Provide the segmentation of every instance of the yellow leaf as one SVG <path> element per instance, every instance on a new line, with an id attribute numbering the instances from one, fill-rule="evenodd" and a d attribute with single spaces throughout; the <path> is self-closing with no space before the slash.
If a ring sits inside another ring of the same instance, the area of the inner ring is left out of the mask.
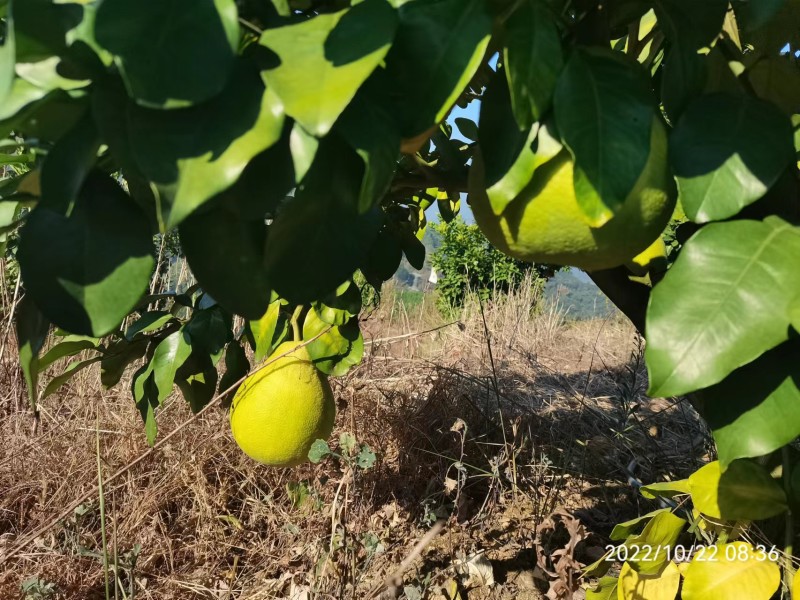
<path id="1" fill-rule="evenodd" d="M 769 560 L 764 552 L 755 549 L 748 543 L 739 541 L 712 546 L 696 552 L 686 572 L 682 593 L 682 600 L 769 600 L 780 585 L 780 569 L 775 563 Z"/>
<path id="2" fill-rule="evenodd" d="M 617 591 L 617 600 L 674 600 L 680 586 L 680 571 L 675 563 L 668 562 L 660 573 L 652 575 L 641 574 L 636 571 L 626 562 L 621 569 Z"/>

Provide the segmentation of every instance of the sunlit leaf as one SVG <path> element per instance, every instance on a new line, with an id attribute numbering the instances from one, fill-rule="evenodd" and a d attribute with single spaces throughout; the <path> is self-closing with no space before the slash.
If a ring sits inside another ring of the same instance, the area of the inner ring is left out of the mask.
<path id="1" fill-rule="evenodd" d="M 787 339 L 790 325 L 790 306 L 800 286 L 800 272 L 794 266 L 794 257 L 800 255 L 800 231 L 778 218 L 770 217 L 763 222 L 743 220 L 707 225 L 687 241 L 676 261 L 664 278 L 653 290 L 647 312 L 647 343 L 645 354 L 650 380 L 649 395 L 668 396 L 682 394 L 718 383 L 734 370 L 750 362 Z"/>
<path id="2" fill-rule="evenodd" d="M 739 598 L 750 600 L 769 600 L 779 587 L 781 575 L 779 567 L 746 542 L 737 541 L 729 544 L 721 544 L 696 553 L 685 573 L 681 596 L 683 600 L 728 600 Z"/>
<path id="3" fill-rule="evenodd" d="M 719 461 L 712 462 L 698 470 L 689 477 L 689 486 L 694 507 L 708 517 L 729 520 L 754 520 L 765 519 L 785 512 L 787 508 L 787 500 L 784 491 L 764 468 L 749 460 L 743 459 L 732 462 L 724 472 Z"/>

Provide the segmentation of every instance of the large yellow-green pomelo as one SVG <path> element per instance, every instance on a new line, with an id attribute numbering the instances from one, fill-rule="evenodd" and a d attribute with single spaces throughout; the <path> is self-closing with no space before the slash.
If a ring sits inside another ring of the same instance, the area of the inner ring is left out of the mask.
<path id="1" fill-rule="evenodd" d="M 280 345 L 272 355 L 277 357 L 290 352 L 247 378 L 239 388 L 233 400 L 230 412 L 230 423 L 233 436 L 240 448 L 254 460 L 272 466 L 293 466 L 306 461 L 309 450 L 315 440 L 328 438 L 332 431 L 335 415 L 335 403 L 332 391 L 326 378 L 313 364 L 305 347 L 298 342 L 287 342 Z"/>
<path id="2" fill-rule="evenodd" d="M 575 197 L 573 181 L 573 162 L 566 149 L 536 169 L 530 182 L 497 216 L 492 209 L 485 187 L 485 177 L 482 157 L 477 152 L 470 173 L 470 203 L 477 223 L 489 240 L 504 253 L 525 261 L 574 266 L 588 271 L 606 269 L 623 264 L 650 246 L 667 225 L 675 205 L 676 193 L 667 158 L 667 133 L 660 121 L 654 120 L 648 161 L 634 188 L 623 205 L 605 225 L 595 228 L 588 225 Z"/>

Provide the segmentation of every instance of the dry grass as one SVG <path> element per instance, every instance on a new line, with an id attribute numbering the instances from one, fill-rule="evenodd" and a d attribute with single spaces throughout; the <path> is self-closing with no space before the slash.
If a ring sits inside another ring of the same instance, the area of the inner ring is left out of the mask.
<path id="1" fill-rule="evenodd" d="M 339 411 L 332 445 L 336 450 L 340 432 L 349 432 L 376 452 L 377 463 L 365 471 L 335 459 L 290 470 L 272 470 L 255 464 L 238 451 L 229 434 L 224 412 L 216 406 L 182 429 L 166 446 L 105 487 L 106 527 L 114 598 L 166 599 L 363 598 L 391 574 L 438 517 L 446 520 L 445 531 L 414 559 L 402 582 L 432 597 L 446 583 L 458 561 L 481 551 L 490 559 L 498 585 L 470 592 L 469 598 L 540 598 L 547 584 L 535 569 L 535 527 L 556 508 L 567 507 L 601 542 L 613 523 L 647 508 L 628 482 L 631 466 L 640 480 L 685 476 L 707 453 L 707 437 L 691 407 L 673 400 L 647 400 L 640 340 L 626 323 L 617 319 L 566 324 L 555 309 L 532 315 L 537 298 L 524 291 L 484 306 L 472 300 L 453 325 L 438 316 L 430 299 L 411 313 L 390 296 L 364 323 L 369 352 L 361 366 L 334 383 Z M 96 436 L 105 477 L 147 451 L 143 430 L 125 385 L 102 391 L 98 373 L 90 369 L 43 403 L 41 429 L 33 436 L 18 365 L 8 357 L 0 363 L 0 438 L 0 559 L 24 535 L 38 528 L 97 483 Z M 44 531 L 15 558 L 0 564 L 0 598 L 22 598 L 20 585 L 34 576 L 54 585 L 55 593 L 41 597 L 79 599 L 106 598 L 98 498 L 92 496 L 71 517 Z M 162 436 L 185 423 L 191 414 L 178 396 L 172 398 L 158 416 Z M 400 335 L 434 329 L 432 333 L 396 339 Z"/>

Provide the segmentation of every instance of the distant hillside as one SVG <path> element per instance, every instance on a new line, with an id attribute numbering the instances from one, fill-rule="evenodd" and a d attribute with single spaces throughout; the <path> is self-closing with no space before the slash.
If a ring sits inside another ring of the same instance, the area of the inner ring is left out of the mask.
<path id="1" fill-rule="evenodd" d="M 553 278 L 548 282 L 545 291 L 545 297 L 548 302 L 557 302 L 559 307 L 566 311 L 568 319 L 580 320 L 606 317 L 616 309 L 613 305 L 585 273 L 575 270 L 557 272 Z"/>

